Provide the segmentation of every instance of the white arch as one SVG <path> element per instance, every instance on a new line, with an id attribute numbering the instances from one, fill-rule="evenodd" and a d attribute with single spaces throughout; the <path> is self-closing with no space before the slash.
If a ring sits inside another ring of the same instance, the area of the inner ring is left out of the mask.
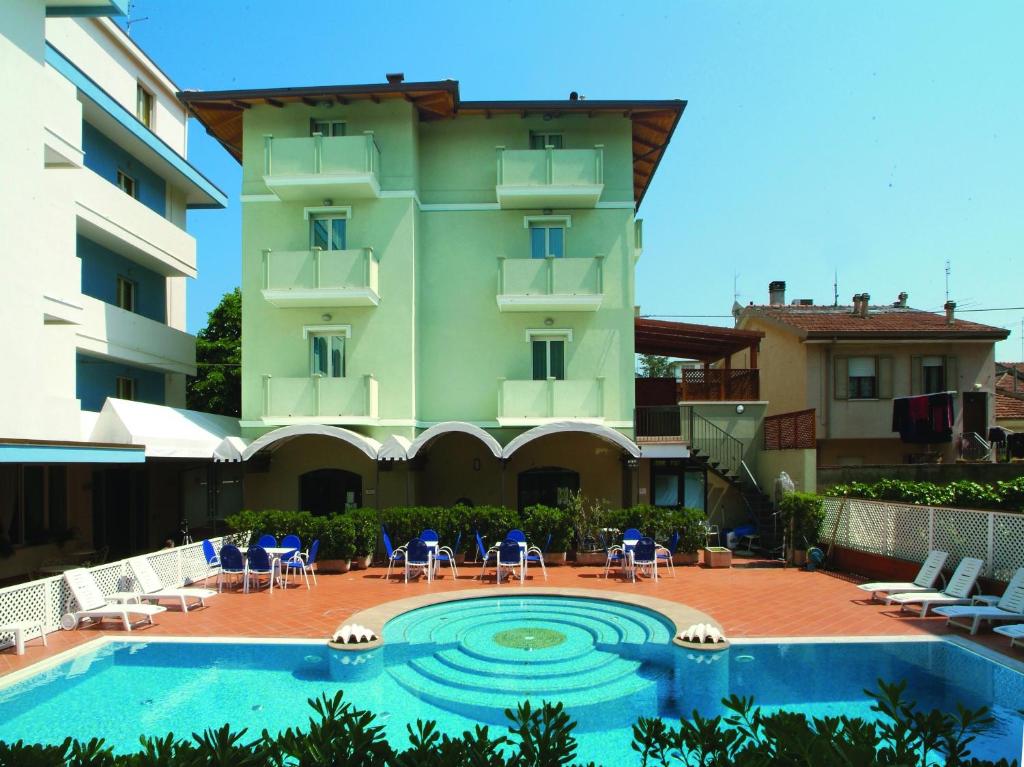
<path id="1" fill-rule="evenodd" d="M 407 452 L 412 442 L 403 436 L 395 435 L 390 435 L 382 444 L 378 452 L 378 460 L 385 461 L 405 461 L 407 458 Z"/>
<path id="2" fill-rule="evenodd" d="M 449 433 L 460 433 L 467 434 L 476 438 L 482 442 L 496 458 L 502 458 L 502 449 L 500 443 L 490 434 L 478 426 L 469 423 L 457 421 L 449 421 L 436 424 L 428 428 L 413 441 L 407 452 L 407 457 L 411 459 L 432 440 L 441 435 Z"/>
<path id="3" fill-rule="evenodd" d="M 586 422 L 562 421 L 547 424 L 533 428 L 521 434 L 508 443 L 502 452 L 502 457 L 507 460 L 520 448 L 533 441 L 552 434 L 577 433 L 591 434 L 618 446 L 634 458 L 639 458 L 641 454 L 640 447 L 634 442 L 617 431 L 607 426 Z"/>
<path id="4" fill-rule="evenodd" d="M 281 427 L 265 434 L 254 441 L 247 447 L 242 455 L 242 460 L 247 461 L 262 450 L 277 443 L 303 436 L 327 436 L 347 443 L 355 447 L 372 460 L 376 460 L 381 446 L 379 442 L 354 432 L 337 426 L 318 424 L 306 424 Z"/>

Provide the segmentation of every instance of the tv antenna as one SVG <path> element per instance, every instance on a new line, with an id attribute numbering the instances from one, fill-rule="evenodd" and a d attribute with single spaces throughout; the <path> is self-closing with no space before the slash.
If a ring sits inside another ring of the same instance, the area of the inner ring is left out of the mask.
<path id="1" fill-rule="evenodd" d="M 834 272 L 834 281 L 833 285 L 834 291 L 834 306 L 838 306 L 839 293 L 838 288 L 838 273 L 837 268 Z"/>
<path id="2" fill-rule="evenodd" d="M 945 300 L 948 302 L 950 299 L 950 295 L 949 286 L 951 271 L 951 262 L 947 259 L 945 262 Z"/>
<path id="3" fill-rule="evenodd" d="M 733 293 L 734 299 L 734 303 L 738 303 L 739 294 L 738 291 L 738 280 L 739 274 L 734 272 L 733 284 L 734 282 L 734 288 Z"/>
<path id="4" fill-rule="evenodd" d="M 125 23 L 126 29 L 126 33 L 130 38 L 132 26 L 133 25 L 150 19 L 149 17 L 133 18 L 131 17 L 135 4 L 134 0 L 131 0 L 128 5 L 127 19 Z"/>

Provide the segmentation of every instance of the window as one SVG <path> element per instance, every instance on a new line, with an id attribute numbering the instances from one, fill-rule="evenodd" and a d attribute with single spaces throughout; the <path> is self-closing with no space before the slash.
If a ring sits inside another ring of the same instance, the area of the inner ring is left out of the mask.
<path id="1" fill-rule="evenodd" d="M 550 146 L 555 149 L 563 149 L 563 135 L 559 133 L 531 132 L 530 137 L 530 149 L 544 149 Z"/>
<path id="2" fill-rule="evenodd" d="M 531 241 L 531 257 L 541 259 L 549 256 L 556 257 L 564 257 L 564 250 L 565 228 L 561 225 L 531 224 L 529 229 Z"/>
<path id="3" fill-rule="evenodd" d="M 117 278 L 117 282 L 116 305 L 120 308 L 132 312 L 136 312 L 136 283 L 120 274 Z"/>
<path id="4" fill-rule="evenodd" d="M 941 356 L 926 356 L 922 358 L 922 376 L 923 394 L 930 394 L 946 391 L 945 374 L 945 359 Z"/>
<path id="5" fill-rule="evenodd" d="M 116 398 L 126 400 L 134 401 L 136 398 L 136 379 L 129 377 L 122 377 L 120 376 L 116 378 L 116 385 L 115 390 L 116 394 Z"/>
<path id="6" fill-rule="evenodd" d="M 564 380 L 565 376 L 564 366 L 565 344 L 565 338 L 534 338 L 531 342 L 532 346 L 533 368 L 533 380 L 545 380 L 549 378 Z"/>
<path id="7" fill-rule="evenodd" d="M 137 86 L 137 94 L 136 117 L 147 127 L 152 128 L 154 112 L 154 96 L 140 82 Z"/>
<path id="8" fill-rule="evenodd" d="M 340 334 L 321 333 L 323 334 L 311 334 L 311 374 L 332 378 L 340 378 L 345 376 L 345 336 Z"/>
<path id="9" fill-rule="evenodd" d="M 118 169 L 117 174 L 117 184 L 120 189 L 132 197 L 137 197 L 137 188 L 135 179 Z"/>
<path id="10" fill-rule="evenodd" d="M 706 510 L 706 468 L 690 465 L 685 461 L 677 459 L 656 459 L 651 462 L 652 505 L 660 507 L 684 507 Z"/>
<path id="11" fill-rule="evenodd" d="M 876 370 L 876 359 L 872 357 L 852 357 L 848 359 L 849 399 L 873 399 L 878 397 Z"/>
<path id="12" fill-rule="evenodd" d="M 5 538 L 13 545 L 38 545 L 61 539 L 57 536 L 66 536 L 68 531 L 67 498 L 67 468 L 63 466 L 47 466 L 35 465 L 17 466 L 0 466 L 0 503 L 6 513 L 0 514 L 4 527 L 0 532 L 0 538 Z"/>
<path id="13" fill-rule="evenodd" d="M 337 137 L 346 135 L 345 126 L 345 122 L 337 120 L 317 120 L 313 119 L 310 124 L 310 131 L 311 135 L 318 133 L 325 137 Z"/>
<path id="14" fill-rule="evenodd" d="M 314 214 L 311 218 L 311 247 L 327 250 L 344 250 L 346 238 L 346 218 L 341 216 L 335 216 L 319 214 Z"/>

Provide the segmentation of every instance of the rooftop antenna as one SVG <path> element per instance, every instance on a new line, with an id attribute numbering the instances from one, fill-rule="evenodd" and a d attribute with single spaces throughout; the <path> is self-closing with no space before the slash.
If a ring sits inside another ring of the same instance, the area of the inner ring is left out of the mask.
<path id="1" fill-rule="evenodd" d="M 951 262 L 947 259 L 945 262 L 945 299 L 947 303 L 950 299 L 949 285 L 951 270 Z"/>
<path id="2" fill-rule="evenodd" d="M 135 4 L 134 0 L 130 0 L 128 7 L 127 19 L 125 23 L 126 33 L 130 38 L 132 25 L 142 22 L 149 19 L 149 17 L 133 18 L 131 17 Z"/>
<path id="3" fill-rule="evenodd" d="M 833 286 L 834 290 L 834 306 L 838 306 L 839 295 L 838 286 L 838 272 L 836 268 L 834 271 L 834 282 Z"/>
<path id="4" fill-rule="evenodd" d="M 734 280 L 733 278 L 734 286 L 734 303 L 738 303 L 739 294 L 738 291 L 738 280 L 739 274 L 734 272 Z"/>

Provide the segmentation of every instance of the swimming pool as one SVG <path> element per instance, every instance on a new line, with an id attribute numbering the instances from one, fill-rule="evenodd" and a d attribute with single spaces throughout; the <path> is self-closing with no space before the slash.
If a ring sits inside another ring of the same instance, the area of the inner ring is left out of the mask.
<path id="1" fill-rule="evenodd" d="M 504 725 L 503 709 L 522 699 L 560 699 L 578 722 L 579 757 L 603 764 L 634 764 L 630 725 L 642 714 L 676 719 L 696 708 L 706 715 L 719 712 L 719 699 L 730 694 L 754 696 L 765 709 L 788 708 L 814 715 L 843 713 L 871 717 L 870 702 L 862 693 L 879 679 L 908 681 L 908 695 L 923 707 L 992 706 L 998 724 L 974 749 L 975 756 L 1020 758 L 1024 674 L 947 641 L 744 643 L 720 653 L 691 651 L 671 645 L 672 624 L 656 613 L 615 602 L 553 597 L 502 597 L 444 603 L 406 613 L 386 624 L 383 647 L 363 652 L 334 652 L 322 644 L 147 641 L 115 641 L 0 690 L 0 739 L 59 742 L 67 734 L 83 739 L 100 735 L 122 752 L 136 750 L 139 734 L 160 735 L 172 730 L 180 736 L 226 722 L 254 733 L 305 725 L 309 714 L 306 699 L 343 689 L 347 699 L 378 714 L 394 742 L 406 743 L 406 725 L 420 718 L 434 718 L 448 731 L 458 733 L 479 721 Z"/>

